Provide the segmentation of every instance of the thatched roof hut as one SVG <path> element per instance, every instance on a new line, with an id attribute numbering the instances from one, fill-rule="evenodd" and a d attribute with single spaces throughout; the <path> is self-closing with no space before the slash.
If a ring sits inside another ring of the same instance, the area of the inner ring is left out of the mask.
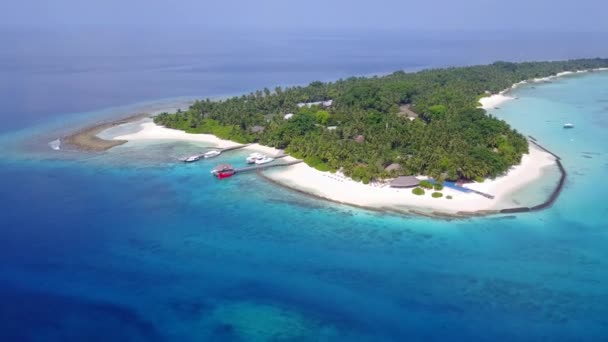
<path id="1" fill-rule="evenodd" d="M 251 126 L 250 131 L 253 133 L 260 133 L 264 132 L 265 128 L 264 126 L 255 125 L 257 126 Z"/>
<path id="2" fill-rule="evenodd" d="M 394 179 L 390 182 L 390 186 L 394 188 L 406 188 L 418 186 L 420 182 L 416 177 L 412 176 L 401 176 L 399 177 Z"/>
<path id="3" fill-rule="evenodd" d="M 393 163 L 389 165 L 385 168 L 385 171 L 389 172 L 393 171 L 397 171 L 401 169 L 401 165 L 397 163 Z"/>
<path id="4" fill-rule="evenodd" d="M 400 109 L 398 115 L 402 117 L 408 118 L 408 119 L 412 120 L 416 119 L 419 115 L 411 109 L 411 104 L 404 104 L 406 105 L 402 105 L 398 108 Z"/>

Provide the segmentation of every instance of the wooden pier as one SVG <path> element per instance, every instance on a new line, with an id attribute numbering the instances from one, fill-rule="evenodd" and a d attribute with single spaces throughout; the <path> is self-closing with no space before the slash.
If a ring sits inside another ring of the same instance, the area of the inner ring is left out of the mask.
<path id="1" fill-rule="evenodd" d="M 209 147 L 206 149 L 211 150 L 215 150 L 220 152 L 221 153 L 241 149 L 249 146 L 253 144 L 242 144 L 244 145 L 240 145 L 224 148 L 217 148 Z M 192 157 L 203 158 L 205 154 L 205 153 L 209 152 L 208 150 L 207 152 L 203 152 L 189 157 Z M 179 160 L 185 161 L 186 158 L 182 158 Z"/>
<path id="2" fill-rule="evenodd" d="M 473 189 L 467 188 L 466 188 L 467 190 L 476 194 L 480 195 L 489 199 L 494 199 L 495 197 L 495 196 L 479 191 Z"/>
<path id="3" fill-rule="evenodd" d="M 226 148 L 219 148 L 215 150 L 217 150 L 223 153 L 223 152 L 227 152 L 230 151 L 244 148 L 249 146 L 253 144 L 250 143 L 248 144 L 239 145 L 235 146 Z"/>
<path id="4" fill-rule="evenodd" d="M 272 163 L 266 164 L 247 167 L 234 169 L 235 174 L 239 173 L 255 171 L 260 171 L 265 170 L 270 168 L 288 166 L 304 162 L 301 160 L 296 160 L 294 161 L 274 164 Z M 287 155 L 283 155 L 281 156 L 275 157 L 275 159 L 284 157 Z"/>

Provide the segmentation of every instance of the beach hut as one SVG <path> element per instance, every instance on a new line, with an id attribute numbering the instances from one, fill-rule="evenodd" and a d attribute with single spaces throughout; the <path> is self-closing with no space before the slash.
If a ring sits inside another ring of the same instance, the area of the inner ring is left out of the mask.
<path id="1" fill-rule="evenodd" d="M 412 176 L 400 176 L 400 177 L 393 179 L 390 183 L 390 187 L 395 188 L 408 188 L 417 186 L 421 183 L 420 182 L 416 177 Z"/>
<path id="2" fill-rule="evenodd" d="M 333 103 L 333 100 L 329 99 L 331 100 L 323 101 L 322 104 L 325 108 L 326 107 L 331 107 Z"/>
<path id="3" fill-rule="evenodd" d="M 401 165 L 397 163 L 393 163 L 389 165 L 384 170 L 388 172 L 397 171 L 401 169 Z"/>
<path id="4" fill-rule="evenodd" d="M 402 105 L 399 107 L 400 111 L 398 113 L 399 116 L 402 117 L 406 118 L 410 120 L 414 120 L 414 119 L 418 118 L 419 115 L 411 109 L 411 104 L 404 104 L 406 105 Z"/>
<path id="5" fill-rule="evenodd" d="M 263 133 L 266 127 L 257 125 L 251 127 L 250 130 L 253 133 Z"/>
<path id="6" fill-rule="evenodd" d="M 297 106 L 299 108 L 307 107 L 308 108 L 315 106 L 331 107 L 333 103 L 333 101 L 331 98 L 330 100 L 322 101 L 310 102 L 306 102 L 298 103 Z"/>

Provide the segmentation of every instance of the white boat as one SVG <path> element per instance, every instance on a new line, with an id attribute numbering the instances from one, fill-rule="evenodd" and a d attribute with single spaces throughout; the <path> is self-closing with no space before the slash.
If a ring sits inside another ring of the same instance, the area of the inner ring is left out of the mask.
<path id="1" fill-rule="evenodd" d="M 200 160 L 201 156 L 195 155 L 194 156 L 186 157 L 188 158 L 184 159 L 184 162 L 194 162 Z"/>
<path id="2" fill-rule="evenodd" d="M 212 150 L 203 154 L 203 157 L 206 159 L 215 157 L 221 154 L 221 152 L 216 150 Z"/>
<path id="3" fill-rule="evenodd" d="M 263 157 L 265 158 L 257 159 L 255 162 L 256 165 L 260 165 L 272 162 L 274 159 L 275 158 L 267 157 Z"/>
<path id="4" fill-rule="evenodd" d="M 265 158 L 266 156 L 260 153 L 252 153 L 246 158 L 246 162 L 249 164 L 253 164 L 257 161 L 256 160 Z"/>
<path id="5" fill-rule="evenodd" d="M 574 128 L 574 125 L 571 123 L 566 123 L 562 126 L 565 128 Z"/>

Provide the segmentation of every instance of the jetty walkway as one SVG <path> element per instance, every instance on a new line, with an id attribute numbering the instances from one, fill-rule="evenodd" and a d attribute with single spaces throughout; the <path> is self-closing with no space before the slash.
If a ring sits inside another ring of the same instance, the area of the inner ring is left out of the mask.
<path id="1" fill-rule="evenodd" d="M 293 160 L 295 161 L 291 161 L 282 163 L 272 163 L 266 164 L 247 167 L 234 169 L 234 174 L 239 173 L 255 171 L 260 171 L 265 170 L 270 168 L 288 166 L 304 162 L 301 160 Z M 275 157 L 275 159 L 284 157 L 287 155 L 283 155 L 281 156 Z"/>
<path id="2" fill-rule="evenodd" d="M 249 146 L 253 144 L 244 144 L 242 145 L 238 145 L 230 147 L 224 148 L 220 148 L 208 147 L 207 150 L 213 150 L 218 151 L 221 153 L 227 152 L 229 151 L 241 149 Z M 190 157 L 196 157 L 200 159 L 201 158 L 208 152 L 204 152 L 196 154 Z M 183 158 L 179 160 L 185 160 L 185 158 Z"/>
<path id="3" fill-rule="evenodd" d="M 225 152 L 235 150 L 244 148 L 253 145 L 250 143 L 248 144 L 238 145 L 236 146 L 224 148 L 214 149 L 221 152 Z"/>

